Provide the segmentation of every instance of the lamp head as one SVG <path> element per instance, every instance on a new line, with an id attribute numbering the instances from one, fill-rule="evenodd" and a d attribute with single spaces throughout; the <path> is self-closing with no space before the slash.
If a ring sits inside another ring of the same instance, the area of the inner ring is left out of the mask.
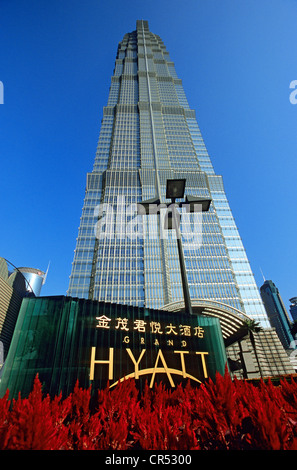
<path id="1" fill-rule="evenodd" d="M 166 198 L 169 199 L 179 199 L 184 197 L 186 179 L 169 179 L 167 180 L 166 189 Z"/>
<path id="2" fill-rule="evenodd" d="M 195 209 L 194 208 L 195 204 L 200 205 L 203 207 L 201 209 L 203 213 L 209 210 L 212 199 L 210 198 L 201 197 L 189 196 L 187 194 L 186 199 L 186 203 L 189 204 L 190 204 L 190 212 L 194 212 Z"/>

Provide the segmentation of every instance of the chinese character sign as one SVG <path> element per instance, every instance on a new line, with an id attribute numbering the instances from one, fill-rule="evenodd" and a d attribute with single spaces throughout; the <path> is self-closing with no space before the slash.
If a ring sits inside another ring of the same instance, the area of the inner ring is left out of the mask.
<path id="1" fill-rule="evenodd" d="M 210 378 L 214 379 L 217 371 L 223 375 L 226 363 L 226 354 L 218 318 L 165 312 L 146 308 L 100 302 L 63 296 L 56 297 L 28 298 L 23 301 L 18 320 L 27 327 L 17 329 L 5 363 L 1 379 L 0 390 L 10 390 L 11 395 L 16 399 L 20 390 L 25 397 L 31 392 L 34 379 L 37 373 L 44 387 L 44 392 L 54 396 L 61 392 L 66 396 L 72 392 L 78 380 L 81 387 L 86 388 L 90 387 L 95 396 L 98 390 L 109 386 L 112 390 L 119 382 L 132 378 L 141 390 L 146 382 L 150 388 L 161 382 L 167 387 L 175 388 L 178 384 L 190 381 L 192 386 L 199 385 Z M 0 342 L 0 365 L 3 360 Z M 34 354 L 27 353 L 32 350 Z"/>
<path id="2" fill-rule="evenodd" d="M 198 385 L 209 377 L 214 375 L 217 370 L 223 373 L 223 369 L 226 363 L 225 352 L 218 319 L 178 314 L 169 314 L 154 311 L 144 317 L 108 315 L 104 314 L 95 317 L 94 324 L 97 334 L 97 345 L 93 345 L 90 352 L 90 380 L 95 382 L 104 378 L 109 381 L 110 387 L 114 386 L 120 381 L 130 378 L 138 380 L 147 380 L 151 388 L 157 382 L 161 381 L 172 387 L 183 380 L 190 380 Z"/>

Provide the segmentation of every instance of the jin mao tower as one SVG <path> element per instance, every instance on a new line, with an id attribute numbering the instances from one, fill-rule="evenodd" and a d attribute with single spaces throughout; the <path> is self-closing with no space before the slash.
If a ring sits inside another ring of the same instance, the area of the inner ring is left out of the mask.
<path id="1" fill-rule="evenodd" d="M 209 211 L 201 214 L 184 214 L 183 247 L 190 295 L 192 302 L 220 305 L 246 315 L 266 327 L 270 325 L 225 193 L 222 176 L 216 174 L 202 137 L 196 118 L 195 112 L 188 103 L 181 79 L 177 76 L 174 63 L 160 37 L 150 31 L 147 21 L 138 20 L 135 31 L 125 34 L 118 47 L 107 104 L 103 109 L 103 116 L 93 171 L 87 174 L 86 191 L 68 291 L 69 296 L 159 309 L 182 301 L 183 295 L 176 241 L 173 231 L 163 229 L 161 218 L 155 214 L 145 217 L 137 216 L 136 204 L 157 196 L 161 202 L 166 202 L 166 182 L 170 179 L 186 179 L 186 195 L 210 197 L 212 201 Z M 202 228 L 201 236 L 197 238 L 197 216 Z"/>

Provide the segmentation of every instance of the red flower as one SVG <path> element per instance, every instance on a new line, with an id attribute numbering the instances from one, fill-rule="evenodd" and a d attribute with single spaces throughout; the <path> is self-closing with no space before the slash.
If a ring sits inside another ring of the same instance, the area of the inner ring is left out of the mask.
<path id="1" fill-rule="evenodd" d="M 80 388 L 77 381 L 72 394 L 62 400 L 62 395 L 52 398 L 43 395 L 40 381 L 36 375 L 32 391 L 27 399 L 20 396 L 11 403 L 8 398 L 8 392 L 0 401 L 0 449 L 29 449 L 40 450 L 53 449 L 82 450 L 86 449 L 109 450 L 143 449 L 152 450 L 229 449 L 272 449 L 293 450 L 297 449 L 297 384 L 293 381 L 281 381 L 280 386 L 274 386 L 270 380 L 266 383 L 262 381 L 256 386 L 246 381 L 232 379 L 226 371 L 224 376 L 217 374 L 215 381 L 210 380 L 199 387 L 194 387 L 189 383 L 184 387 L 180 385 L 175 389 L 167 389 L 162 383 L 151 389 L 146 385 L 140 394 L 133 379 L 125 381 L 112 390 L 108 388 L 99 391 L 95 408 L 91 402 L 91 388 L 85 390 Z"/>

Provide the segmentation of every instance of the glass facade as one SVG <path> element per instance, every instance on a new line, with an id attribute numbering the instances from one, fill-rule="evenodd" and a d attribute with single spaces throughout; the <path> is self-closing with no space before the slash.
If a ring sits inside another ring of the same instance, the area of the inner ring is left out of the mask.
<path id="1" fill-rule="evenodd" d="M 186 195 L 212 197 L 211 209 L 207 212 L 190 214 L 182 212 L 182 232 L 185 261 L 191 298 L 214 300 L 236 308 L 267 327 L 270 325 L 225 193 L 221 175 L 216 175 L 202 137 L 194 112 L 189 106 L 181 80 L 177 76 L 174 65 L 160 37 L 150 32 L 147 21 L 139 20 L 133 32 L 126 34 L 119 44 L 107 104 L 104 108 L 101 128 L 93 171 L 87 175 L 86 192 L 68 290 L 69 296 L 150 308 L 158 308 L 183 298 L 177 246 L 174 231 L 164 230 L 162 215 L 137 216 L 136 204 L 144 200 L 156 197 L 166 203 L 166 183 L 167 179 L 186 178 Z"/>

